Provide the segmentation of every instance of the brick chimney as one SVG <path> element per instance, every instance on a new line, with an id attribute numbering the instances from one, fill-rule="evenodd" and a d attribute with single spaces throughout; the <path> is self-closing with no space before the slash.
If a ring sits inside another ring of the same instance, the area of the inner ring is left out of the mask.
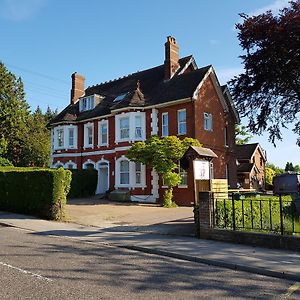
<path id="1" fill-rule="evenodd" d="M 176 43 L 176 41 L 174 37 L 170 36 L 167 37 L 167 41 L 165 44 L 165 63 L 164 61 L 165 69 L 165 80 L 167 80 L 171 79 L 177 70 L 179 66 L 179 47 Z"/>
<path id="2" fill-rule="evenodd" d="M 71 99 L 71 104 L 75 104 L 78 101 L 79 97 L 83 96 L 85 92 L 84 87 L 85 77 L 76 72 L 71 75 L 72 80 Z"/>

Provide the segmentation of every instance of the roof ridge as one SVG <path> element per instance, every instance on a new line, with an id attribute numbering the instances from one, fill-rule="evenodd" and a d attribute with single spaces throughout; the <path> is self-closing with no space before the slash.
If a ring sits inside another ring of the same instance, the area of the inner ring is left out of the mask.
<path id="1" fill-rule="evenodd" d="M 147 71 L 162 67 L 165 64 L 162 64 L 146 69 L 139 71 L 141 70 L 135 71 L 137 72 L 130 73 L 126 75 L 116 78 L 106 81 L 93 85 L 87 87 L 86 89 L 93 88 L 105 84 L 117 81 L 122 79 L 127 78 L 130 76 Z M 191 55 L 186 56 L 179 59 L 179 60 L 183 60 L 188 58 L 193 57 L 192 53 Z"/>

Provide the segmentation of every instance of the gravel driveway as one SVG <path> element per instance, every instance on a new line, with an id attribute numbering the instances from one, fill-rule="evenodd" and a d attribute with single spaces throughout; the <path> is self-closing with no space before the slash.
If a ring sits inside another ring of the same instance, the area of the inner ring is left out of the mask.
<path id="1" fill-rule="evenodd" d="M 70 222 L 103 228 L 110 227 L 115 227 L 119 230 L 136 231 L 144 231 L 165 234 L 188 235 L 194 235 L 193 207 L 164 208 L 155 204 L 124 203 L 114 202 L 103 199 L 99 199 L 95 197 L 92 198 L 84 199 L 70 199 L 67 203 L 67 217 Z"/>

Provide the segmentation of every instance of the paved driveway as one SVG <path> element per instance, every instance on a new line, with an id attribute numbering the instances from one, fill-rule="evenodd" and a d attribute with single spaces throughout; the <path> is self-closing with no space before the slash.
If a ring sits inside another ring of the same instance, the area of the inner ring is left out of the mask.
<path id="1" fill-rule="evenodd" d="M 194 235 L 193 207 L 164 208 L 155 204 L 148 204 L 126 203 L 113 202 L 103 199 L 99 199 L 95 197 L 87 199 L 74 199 L 68 200 L 67 209 L 67 217 L 70 222 L 103 228 L 110 227 L 118 227 L 119 230 L 134 231 L 141 231 L 165 234 L 186 235 Z"/>

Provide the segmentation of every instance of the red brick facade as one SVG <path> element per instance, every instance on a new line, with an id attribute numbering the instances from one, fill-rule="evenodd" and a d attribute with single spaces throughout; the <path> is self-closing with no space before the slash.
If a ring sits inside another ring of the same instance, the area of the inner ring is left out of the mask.
<path id="1" fill-rule="evenodd" d="M 236 160 L 234 152 L 235 133 L 234 128 L 237 119 L 228 108 L 228 104 L 224 99 L 221 88 L 215 77 L 212 67 L 195 89 L 194 97 L 173 100 L 148 106 L 135 108 L 127 107 L 113 111 L 109 114 L 72 122 L 65 121 L 60 123 L 58 122 L 52 125 L 52 167 L 61 165 L 68 167 L 68 162 L 73 163 L 73 167 L 82 168 L 90 161 L 97 169 L 102 161 L 108 164 L 109 191 L 118 188 L 117 181 L 116 166 L 118 159 L 125 155 L 132 142 L 117 142 L 115 119 L 123 113 L 133 113 L 139 111 L 145 113 L 144 123 L 145 139 L 154 134 L 162 135 L 162 113 L 168 113 L 168 135 L 176 135 L 182 138 L 186 136 L 198 139 L 203 146 L 212 149 L 218 156 L 213 162 L 213 178 L 227 178 L 231 187 L 236 187 Z M 134 196 L 145 195 L 145 202 L 152 195 L 151 201 L 161 201 L 165 190 L 161 178 L 158 182 L 158 195 L 154 196 L 154 183 L 156 176 L 150 168 L 146 166 L 144 175 L 145 181 L 142 187 L 129 187 L 134 200 Z M 61 126 L 68 126 L 72 123 L 77 129 L 76 149 L 55 149 L 55 130 Z M 194 184 L 192 171 L 190 167 L 187 176 L 187 185 L 174 188 L 174 200 L 180 205 L 191 205 L 194 200 Z M 104 146 L 99 146 L 99 120 L 108 120 L 108 144 Z M 84 125 L 90 122 L 93 126 L 93 147 L 84 148 L 85 134 Z M 186 134 L 178 135 L 178 110 L 186 110 Z M 204 130 L 204 113 L 210 114 L 212 121 L 212 130 Z M 81 84 L 78 91 L 74 85 L 71 93 L 75 98 L 80 96 Z M 191 65 L 187 65 L 182 74 L 192 73 L 195 68 Z M 168 58 L 165 63 L 171 63 Z M 224 141 L 227 134 L 227 142 Z"/>

